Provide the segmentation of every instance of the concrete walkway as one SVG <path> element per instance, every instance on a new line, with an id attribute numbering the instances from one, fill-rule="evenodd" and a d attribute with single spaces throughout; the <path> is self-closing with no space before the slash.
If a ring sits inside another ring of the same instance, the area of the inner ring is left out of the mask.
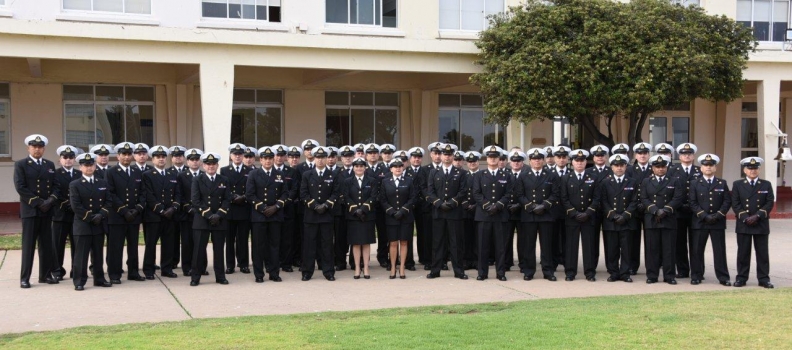
<path id="1" fill-rule="evenodd" d="M 143 322 L 177 321 L 195 318 L 304 313 L 418 306 L 512 301 L 556 298 L 694 291 L 729 290 L 717 283 L 713 270 L 711 251 L 707 251 L 706 279 L 702 285 L 691 286 L 688 279 L 680 279 L 676 286 L 661 283 L 646 285 L 643 264 L 633 284 L 621 282 L 608 283 L 603 260 L 599 264 L 596 283 L 585 281 L 580 266 L 578 278 L 572 282 L 563 281 L 562 267 L 557 271 L 558 283 L 542 280 L 540 271 L 534 281 L 524 281 L 518 271 L 507 272 L 508 282 L 494 280 L 495 272 L 490 270 L 490 279 L 483 282 L 475 280 L 476 271 L 468 270 L 471 279 L 464 281 L 453 278 L 451 272 L 444 270 L 440 279 L 427 280 L 421 266 L 415 271 L 407 271 L 407 279 L 388 280 L 389 273 L 378 266 L 371 269 L 371 280 L 352 279 L 353 271 L 348 270 L 336 273 L 336 281 L 328 282 L 317 272 L 309 283 L 300 281 L 300 272 L 281 273 L 284 282 L 255 284 L 253 275 L 238 272 L 228 276 L 229 285 L 215 284 L 213 276 L 205 276 L 199 287 L 189 287 L 189 277 L 165 278 L 142 282 L 125 281 L 111 288 L 93 287 L 90 280 L 84 292 L 74 292 L 72 281 L 67 279 L 56 285 L 36 284 L 37 276 L 32 276 L 33 288 L 19 289 L 20 251 L 0 251 L 0 329 L 0 333 L 10 333 L 59 329 L 88 325 L 106 325 Z M 776 287 L 791 287 L 792 283 L 792 233 L 789 220 L 772 220 L 770 241 L 771 277 Z M 731 221 L 727 230 L 727 253 L 732 282 L 736 275 L 736 241 Z M 748 288 L 758 288 L 753 264 Z"/>

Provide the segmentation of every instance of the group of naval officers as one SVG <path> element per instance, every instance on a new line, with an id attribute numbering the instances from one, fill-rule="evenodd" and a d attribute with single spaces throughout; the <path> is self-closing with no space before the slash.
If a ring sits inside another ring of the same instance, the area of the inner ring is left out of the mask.
<path id="1" fill-rule="evenodd" d="M 711 243 L 716 278 L 723 286 L 732 286 L 727 260 L 725 236 L 727 212 L 732 209 L 736 217 L 737 275 L 733 285 L 740 288 L 748 283 L 752 251 L 756 254 L 758 285 L 769 289 L 768 220 L 775 201 L 771 183 L 758 177 L 764 159 L 750 156 L 740 161 L 745 177 L 729 185 L 715 174 L 721 158 L 711 153 L 697 155 L 697 146 L 685 142 L 674 148 L 668 143 L 604 146 L 573 150 L 567 146 L 506 150 L 496 145 L 465 153 L 452 143 L 434 142 L 428 145 L 429 163 L 425 164 L 423 147 L 399 150 L 393 145 L 361 144 L 336 147 L 323 146 L 311 138 L 297 146 L 275 145 L 256 148 L 237 143 L 228 146 L 228 166 L 220 166 L 223 155 L 194 148 L 126 142 L 96 145 L 86 152 L 69 144 L 56 148 L 59 165 L 44 158 L 48 138 L 35 133 L 24 140 L 29 156 L 15 162 L 14 183 L 19 196 L 23 233 L 20 288 L 29 288 L 34 256 L 38 248 L 38 283 L 57 284 L 67 276 L 64 261 L 66 242 L 70 241 L 72 264 L 69 274 L 77 291 L 83 290 L 91 273 L 94 286 L 109 287 L 120 283 L 124 273 L 129 281 L 154 280 L 158 269 L 161 277 L 176 278 L 178 266 L 194 287 L 209 274 L 207 248 L 212 240 L 214 278 L 218 284 L 228 284 L 227 274 L 252 272 L 257 283 L 282 281 L 280 274 L 298 267 L 303 281 L 309 281 L 318 267 L 327 281 L 335 281 L 335 272 L 353 268 L 353 278 L 370 279 L 369 258 L 374 243 L 378 265 L 390 271 L 390 279 L 406 278 L 405 270 L 416 271 L 416 259 L 429 272 L 426 279 L 437 279 L 450 263 L 454 278 L 469 279 L 466 270 L 476 269 L 479 282 L 487 279 L 492 265 L 498 280 L 507 281 L 506 273 L 514 267 L 515 241 L 519 272 L 527 282 L 537 274 L 536 244 L 539 240 L 539 268 L 544 279 L 556 282 L 555 272 L 561 264 L 566 282 L 576 280 L 581 255 L 584 279 L 595 283 L 602 240 L 608 282 L 632 282 L 640 267 L 642 233 L 644 240 L 646 283 L 668 282 L 687 277 L 694 286 L 704 281 L 706 244 Z M 141 223 L 145 247 L 141 266 L 138 250 Z M 111 155 L 117 156 L 117 165 L 109 165 Z M 122 262 L 126 245 L 126 272 Z M 680 162 L 671 162 L 676 152 Z"/>

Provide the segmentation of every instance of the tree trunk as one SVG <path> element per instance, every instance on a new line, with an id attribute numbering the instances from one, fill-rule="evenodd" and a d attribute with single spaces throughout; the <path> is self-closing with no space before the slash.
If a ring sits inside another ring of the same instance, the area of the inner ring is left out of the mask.
<path id="1" fill-rule="evenodd" d="M 635 142 L 643 142 L 642 135 L 642 131 L 648 119 L 649 115 L 649 113 L 644 110 L 645 111 L 641 111 L 638 115 L 638 118 L 637 127 L 635 131 Z"/>
<path id="2" fill-rule="evenodd" d="M 575 118 L 578 122 L 597 142 L 606 146 L 611 147 L 616 143 L 612 139 L 600 132 L 595 122 L 595 117 L 591 116 L 583 116 Z"/>

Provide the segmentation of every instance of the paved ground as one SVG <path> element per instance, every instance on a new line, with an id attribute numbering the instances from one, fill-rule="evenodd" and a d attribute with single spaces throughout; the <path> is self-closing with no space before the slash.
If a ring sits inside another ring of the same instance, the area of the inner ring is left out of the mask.
<path id="1" fill-rule="evenodd" d="M 507 272 L 508 282 L 491 279 L 483 282 L 475 280 L 475 270 L 467 271 L 474 278 L 464 281 L 453 278 L 451 273 L 444 271 L 439 279 L 427 280 L 421 266 L 415 272 L 407 271 L 407 280 L 388 280 L 388 272 L 379 267 L 372 267 L 372 280 L 353 279 L 351 270 L 336 273 L 336 282 L 327 282 L 318 272 L 310 282 L 301 282 L 299 272 L 281 274 L 284 282 L 256 284 L 253 275 L 237 273 L 228 276 L 230 285 L 215 285 L 213 276 L 206 276 L 199 287 L 189 287 L 189 277 L 165 278 L 142 282 L 125 281 L 111 288 L 92 287 L 90 280 L 84 292 L 74 292 L 72 281 L 66 280 L 57 285 L 36 284 L 30 289 L 19 289 L 20 251 L 0 251 L 0 316 L 0 333 L 10 333 L 59 329 L 87 325 L 105 325 L 142 322 L 174 321 L 195 318 L 301 313 L 469 303 L 575 297 L 692 291 L 722 290 L 727 288 L 716 283 L 710 251 L 707 256 L 707 274 L 703 285 L 691 286 L 688 279 L 679 279 L 680 284 L 673 286 L 662 283 L 646 285 L 643 267 L 632 284 L 620 282 L 608 283 L 603 260 L 599 265 L 598 281 L 594 283 L 582 279 L 582 266 L 578 279 L 572 282 L 563 281 L 561 267 L 556 274 L 561 280 L 554 283 L 540 279 L 526 282 L 517 271 Z M 791 287 L 792 283 L 792 233 L 789 220 L 771 220 L 772 233 L 770 237 L 771 277 L 776 287 Z M 733 281 L 736 272 L 736 245 L 732 221 L 727 231 L 727 255 Z M 753 268 L 749 288 L 758 288 Z M 38 280 L 35 274 L 30 281 Z"/>

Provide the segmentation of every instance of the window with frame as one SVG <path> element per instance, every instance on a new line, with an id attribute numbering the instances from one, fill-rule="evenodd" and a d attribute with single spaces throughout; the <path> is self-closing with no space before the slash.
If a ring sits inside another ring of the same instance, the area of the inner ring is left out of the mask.
<path id="1" fill-rule="evenodd" d="M 737 0 L 737 11 L 736 20 L 745 26 L 753 29 L 754 38 L 758 41 L 783 42 L 788 25 L 790 16 L 790 0 Z"/>
<path id="2" fill-rule="evenodd" d="M 62 0 L 62 10 L 68 10 L 102 12 L 128 14 L 138 14 L 151 15 L 151 0 Z"/>
<path id="3" fill-rule="evenodd" d="M 151 86 L 78 85 L 77 85 L 63 85 L 64 117 L 64 139 L 66 143 L 86 150 L 96 144 L 115 144 L 126 141 L 136 143 L 141 142 L 150 145 L 154 143 L 155 97 L 155 88 Z"/>
<path id="4" fill-rule="evenodd" d="M 11 126 L 10 105 L 10 91 L 8 83 L 0 83 L 0 157 L 10 157 Z"/>
<path id="5" fill-rule="evenodd" d="M 0 0 L 0 6 L 5 6 L 5 0 Z"/>
<path id="6" fill-rule="evenodd" d="M 489 22 L 487 17 L 491 15 L 503 12 L 505 8 L 504 0 L 439 0 L 440 11 L 439 26 L 441 30 L 456 30 L 479 31 L 488 28 Z"/>
<path id="7" fill-rule="evenodd" d="M 354 25 L 360 25 L 393 28 L 397 28 L 397 0 L 326 0 L 326 23 L 332 23 Z"/>
<path id="8" fill-rule="evenodd" d="M 231 142 L 258 148 L 282 143 L 283 97 L 283 92 L 279 90 L 234 89 L 231 132 Z"/>
<path id="9" fill-rule="evenodd" d="M 443 142 L 457 144 L 462 151 L 481 151 L 484 147 L 495 144 L 505 149 L 505 128 L 499 125 L 483 123 L 487 113 L 483 109 L 483 99 L 481 95 L 475 94 L 439 94 L 439 128 L 438 141 Z"/>
<path id="10" fill-rule="evenodd" d="M 281 0 L 202 0 L 202 17 L 207 18 L 236 19 L 242 19 L 272 22 L 281 22 Z"/>
<path id="11" fill-rule="evenodd" d="M 700 0 L 672 0 L 672 3 L 677 4 L 684 6 L 692 6 L 690 5 L 700 6 Z"/>
<path id="12" fill-rule="evenodd" d="M 398 93 L 384 92 L 349 92 L 327 91 L 325 95 L 326 115 L 326 145 L 338 147 L 360 143 L 392 144 L 398 147 L 399 115 L 399 98 Z"/>

